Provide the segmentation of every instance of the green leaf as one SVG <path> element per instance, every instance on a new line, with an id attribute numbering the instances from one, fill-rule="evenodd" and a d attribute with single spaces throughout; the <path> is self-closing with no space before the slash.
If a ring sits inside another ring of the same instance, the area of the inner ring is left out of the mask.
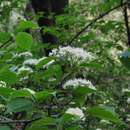
<path id="1" fill-rule="evenodd" d="M 65 113 L 61 118 L 61 120 L 63 124 L 74 121 L 75 120 L 75 116 L 67 113 Z"/>
<path id="2" fill-rule="evenodd" d="M 16 91 L 11 88 L 6 88 L 8 87 L 4 88 L 5 87 L 2 88 L 1 86 L 0 91 L 0 96 L 4 96 L 2 97 L 8 98 L 11 94 L 12 93 L 13 93 L 14 91 Z"/>
<path id="3" fill-rule="evenodd" d="M 52 129 L 51 130 L 56 130 L 55 126 L 56 128 L 56 124 L 54 119 L 50 117 L 44 117 L 44 118 L 39 120 L 32 123 L 31 126 L 27 127 L 26 130 L 50 130 L 49 127 L 47 126 L 52 126 Z"/>
<path id="4" fill-rule="evenodd" d="M 18 29 L 17 27 L 17 31 L 23 31 L 27 29 L 37 29 L 38 27 L 39 26 L 35 23 L 31 21 L 21 21 L 19 24 Z"/>
<path id="5" fill-rule="evenodd" d="M 30 98 L 34 95 L 27 90 L 18 90 L 14 91 L 12 94 L 11 92 L 10 99 L 12 99 L 20 97 L 26 98 Z"/>
<path id="6" fill-rule="evenodd" d="M 9 33 L 5 32 L 0 32 L 0 43 L 4 43 L 8 41 L 10 41 L 8 40 L 12 37 L 11 36 Z"/>
<path id="7" fill-rule="evenodd" d="M 86 96 L 91 93 L 95 92 L 96 90 L 90 88 L 86 86 L 82 87 L 83 86 L 81 86 L 77 87 L 77 88 L 73 90 L 73 96 L 76 103 L 82 105 L 84 104 Z"/>
<path id="8" fill-rule="evenodd" d="M 31 100 L 22 98 L 15 98 L 17 99 L 12 99 L 12 100 L 8 102 L 7 107 L 7 111 L 6 112 L 7 114 L 11 112 L 17 112 L 28 111 L 32 109 L 33 107 L 33 102 Z"/>
<path id="9" fill-rule="evenodd" d="M 88 109 L 88 113 L 89 113 L 94 116 L 99 118 L 102 119 L 114 122 L 114 123 L 118 123 L 121 122 L 118 116 L 113 109 L 113 108 L 105 106 L 96 106 Z"/>
<path id="10" fill-rule="evenodd" d="M 84 67 L 85 67 L 97 69 L 102 69 L 102 65 L 94 61 L 93 62 L 87 63 L 83 63 L 79 66 Z"/>
<path id="11" fill-rule="evenodd" d="M 46 91 L 37 92 L 35 95 L 36 100 L 40 101 L 38 102 L 43 102 L 45 100 L 49 97 L 53 95 L 54 92 L 45 90 Z"/>
<path id="12" fill-rule="evenodd" d="M 6 67 L 0 70 L 0 80 L 3 81 L 4 81 L 9 84 L 13 84 L 17 82 L 18 81 L 18 77 L 17 74 L 11 71 Z"/>
<path id="13" fill-rule="evenodd" d="M 37 69 L 44 68 L 42 67 L 51 61 L 55 59 L 52 57 L 47 57 L 43 59 L 41 59 L 36 65 L 36 66 Z"/>
<path id="14" fill-rule="evenodd" d="M 88 33 L 87 33 L 80 37 L 80 41 L 83 42 L 87 42 L 93 39 L 93 41 L 96 37 L 96 35 L 92 32 Z"/>
<path id="15" fill-rule="evenodd" d="M 65 128 L 65 130 L 84 130 L 77 125 L 75 126 L 73 126 Z"/>
<path id="16" fill-rule="evenodd" d="M 58 36 L 59 32 L 60 31 L 56 31 L 58 30 L 54 27 L 52 26 L 50 27 L 44 27 L 43 32 L 44 33 L 53 34 L 51 35 Z"/>
<path id="17" fill-rule="evenodd" d="M 62 76 L 62 69 L 60 65 L 54 65 L 50 67 L 45 71 L 43 73 L 43 79 L 45 80 L 49 80 L 51 78 L 56 78 L 56 80 L 59 80 Z"/>
<path id="18" fill-rule="evenodd" d="M 73 94 L 76 96 L 81 96 L 86 95 L 90 93 L 97 91 L 93 89 L 91 89 L 91 88 L 86 86 L 86 87 L 79 86 L 78 88 L 77 86 L 77 88 L 73 90 Z"/>
<path id="19" fill-rule="evenodd" d="M 0 130 L 11 130 L 9 126 L 5 125 L 0 125 Z"/>
<path id="20" fill-rule="evenodd" d="M 23 32 L 22 32 L 18 33 L 18 35 L 16 37 L 16 42 L 17 46 L 23 50 L 30 50 L 33 42 L 33 38 L 30 34 Z"/>

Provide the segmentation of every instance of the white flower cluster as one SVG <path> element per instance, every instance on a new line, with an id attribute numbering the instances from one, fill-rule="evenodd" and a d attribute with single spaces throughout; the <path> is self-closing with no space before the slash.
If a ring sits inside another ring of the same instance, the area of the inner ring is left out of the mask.
<path id="1" fill-rule="evenodd" d="M 127 114 L 127 116 L 126 121 L 129 122 L 130 122 L 130 114 Z"/>
<path id="2" fill-rule="evenodd" d="M 33 58 L 25 60 L 23 64 L 25 67 L 26 65 L 33 66 L 37 65 L 41 62 L 43 61 L 48 57 L 43 57 L 39 59 L 31 59 Z M 43 64 L 43 68 L 45 68 L 49 66 L 55 62 L 56 61 L 52 60 L 50 61 L 44 65 Z"/>
<path id="3" fill-rule="evenodd" d="M 48 55 L 53 56 L 54 56 L 59 58 L 63 60 L 68 60 L 69 62 L 80 63 L 85 61 L 89 61 L 93 59 L 94 57 L 92 54 L 92 53 L 86 51 L 82 48 L 79 48 L 68 46 L 64 47 L 60 47 L 57 49 L 53 49 L 51 53 Z"/>
<path id="4" fill-rule="evenodd" d="M 6 87 L 6 83 L 4 81 L 0 81 L 0 87 Z"/>
<path id="5" fill-rule="evenodd" d="M 28 52 L 23 52 L 18 55 L 19 57 L 23 56 L 28 57 L 32 57 L 33 56 L 32 53 L 27 51 Z"/>
<path id="6" fill-rule="evenodd" d="M 130 104 L 130 98 L 128 98 L 127 101 L 128 104 Z"/>
<path id="7" fill-rule="evenodd" d="M 79 79 L 68 80 L 63 86 L 63 88 L 66 88 L 70 86 L 76 87 L 75 88 L 80 86 L 83 87 L 89 87 L 91 89 L 96 90 L 96 89 L 93 85 L 89 80 L 79 78 Z"/>
<path id="8" fill-rule="evenodd" d="M 130 89 L 126 88 L 123 88 L 122 91 L 124 93 L 130 92 Z"/>
<path id="9" fill-rule="evenodd" d="M 29 67 L 22 66 L 22 67 L 18 69 L 18 74 L 20 74 L 25 72 L 29 73 L 33 73 L 33 70 Z"/>
<path id="10" fill-rule="evenodd" d="M 76 108 L 70 108 L 65 112 L 68 114 L 75 115 L 73 116 L 78 116 L 80 119 L 84 117 L 84 115 L 83 111 L 79 108 L 78 107 Z"/>
<path id="11" fill-rule="evenodd" d="M 30 58 L 34 55 L 30 52 L 28 51 L 25 52 L 13 54 L 13 58 L 17 58 L 22 57 L 26 58 Z"/>
<path id="12" fill-rule="evenodd" d="M 28 65 L 32 66 L 37 64 L 38 60 L 36 59 L 31 59 L 33 58 L 29 59 L 28 59 L 24 61 L 23 65 Z"/>
<path id="13" fill-rule="evenodd" d="M 97 128 L 96 130 L 103 130 L 101 128 Z"/>

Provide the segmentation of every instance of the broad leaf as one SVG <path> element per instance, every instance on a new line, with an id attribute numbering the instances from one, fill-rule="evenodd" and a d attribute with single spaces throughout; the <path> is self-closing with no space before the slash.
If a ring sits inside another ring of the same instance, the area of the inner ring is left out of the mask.
<path id="1" fill-rule="evenodd" d="M 23 31 L 27 29 L 37 29 L 38 27 L 39 26 L 35 23 L 31 21 L 21 21 L 19 24 L 18 28 L 16 29 L 19 31 Z"/>
<path id="2" fill-rule="evenodd" d="M 9 126 L 5 125 L 0 125 L 0 130 L 11 130 Z"/>
<path id="3" fill-rule="evenodd" d="M 120 121 L 119 117 L 118 116 L 113 109 L 113 108 L 105 106 L 97 106 L 93 107 L 89 109 L 88 108 L 88 113 L 89 113 L 94 116 L 96 117 L 100 117 L 98 118 L 106 120 L 111 121 L 117 123 L 121 122 Z"/>
<path id="4" fill-rule="evenodd" d="M 77 88 L 73 90 L 73 94 L 76 96 L 81 96 L 86 95 L 90 93 L 97 91 L 89 87 L 85 86 L 85 87 L 80 86 L 78 87 Z"/>
<path id="5" fill-rule="evenodd" d="M 6 113 L 15 112 L 13 113 L 17 112 L 28 111 L 32 109 L 33 107 L 33 102 L 31 100 L 27 99 L 19 98 L 15 98 L 17 99 L 12 99 L 12 100 L 8 102 L 7 106 L 7 110 Z"/>
<path id="6" fill-rule="evenodd" d="M 18 35 L 16 37 L 16 42 L 17 46 L 23 50 L 30 50 L 33 42 L 33 39 L 31 35 L 27 33 L 23 32 L 22 32 L 18 33 Z"/>
<path id="7" fill-rule="evenodd" d="M 10 96 L 10 99 L 12 99 L 20 97 L 26 98 L 30 98 L 34 95 L 27 90 L 18 90 L 14 91 Z"/>
<path id="8" fill-rule="evenodd" d="M 7 88 L 1 87 L 0 90 L 0 96 L 2 96 L 6 98 L 10 96 L 12 92 L 13 93 L 15 90 L 11 89 L 13 88 L 9 88 L 5 87 Z"/>
<path id="9" fill-rule="evenodd" d="M 32 123 L 31 126 L 27 127 L 26 130 L 56 130 L 55 126 L 56 127 L 55 119 L 54 121 L 54 119 L 49 117 L 45 117 L 45 118 L 39 120 Z M 49 126 L 50 126 L 50 127 L 49 128 Z M 49 129 L 50 128 L 52 129 Z"/>
<path id="10" fill-rule="evenodd" d="M 84 67 L 97 69 L 102 69 L 102 65 L 98 63 L 96 62 L 98 61 L 92 61 L 94 62 L 87 63 L 83 63 L 79 66 Z"/>
<path id="11" fill-rule="evenodd" d="M 40 101 L 38 102 L 43 102 L 45 100 L 49 97 L 53 95 L 54 92 L 45 90 L 46 91 L 37 92 L 35 95 L 36 100 Z"/>
<path id="12" fill-rule="evenodd" d="M 56 80 L 59 80 L 61 78 L 62 74 L 62 69 L 60 65 L 54 65 L 50 67 L 45 71 L 43 73 L 43 78 L 44 80 L 48 80 L 52 78 L 56 78 Z"/>
<path id="13" fill-rule="evenodd" d="M 55 59 L 51 57 L 47 57 L 47 58 L 42 59 L 36 64 L 36 68 L 39 69 L 44 67 L 44 65 L 45 65 L 52 61 L 53 60 Z"/>
<path id="14" fill-rule="evenodd" d="M 0 80 L 3 81 L 4 81 L 9 84 L 13 84 L 17 82 L 18 81 L 18 77 L 16 73 L 11 71 L 6 67 L 0 70 Z"/>
<path id="15" fill-rule="evenodd" d="M 11 35 L 9 33 L 5 32 L 0 32 L 0 43 L 4 43 L 8 41 L 11 37 Z"/>

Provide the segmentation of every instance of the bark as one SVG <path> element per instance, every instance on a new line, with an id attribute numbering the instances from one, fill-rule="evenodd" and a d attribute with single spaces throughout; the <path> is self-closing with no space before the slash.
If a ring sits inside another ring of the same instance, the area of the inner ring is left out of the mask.
<path id="1" fill-rule="evenodd" d="M 34 10 L 37 15 L 39 12 L 43 12 L 43 15 L 39 18 L 38 23 L 41 28 L 45 26 L 54 26 L 55 24 L 55 20 L 54 18 L 50 18 L 48 17 L 50 13 L 55 13 L 53 14 L 58 15 L 64 13 L 64 8 L 69 4 L 69 0 L 31 0 L 31 3 Z M 44 34 L 42 33 L 42 29 L 41 32 L 43 43 L 57 44 L 59 41 L 55 35 L 49 34 L 48 33 Z"/>

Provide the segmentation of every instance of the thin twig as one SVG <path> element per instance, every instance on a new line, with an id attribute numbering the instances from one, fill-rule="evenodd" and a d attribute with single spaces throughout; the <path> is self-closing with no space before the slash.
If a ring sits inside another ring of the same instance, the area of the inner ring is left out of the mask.
<path id="1" fill-rule="evenodd" d="M 10 39 L 1 45 L 0 44 L 0 49 L 1 49 L 11 44 L 9 44 L 12 40 L 12 38 L 10 38 Z"/>
<path id="2" fill-rule="evenodd" d="M 98 17 L 94 19 L 80 31 L 67 43 L 70 45 L 71 45 L 75 39 L 76 39 L 85 31 L 99 20 L 106 16 L 107 15 L 111 12 L 125 5 L 126 5 L 126 1 L 125 3 L 119 5 L 111 9 L 104 13 L 99 15 Z"/>

